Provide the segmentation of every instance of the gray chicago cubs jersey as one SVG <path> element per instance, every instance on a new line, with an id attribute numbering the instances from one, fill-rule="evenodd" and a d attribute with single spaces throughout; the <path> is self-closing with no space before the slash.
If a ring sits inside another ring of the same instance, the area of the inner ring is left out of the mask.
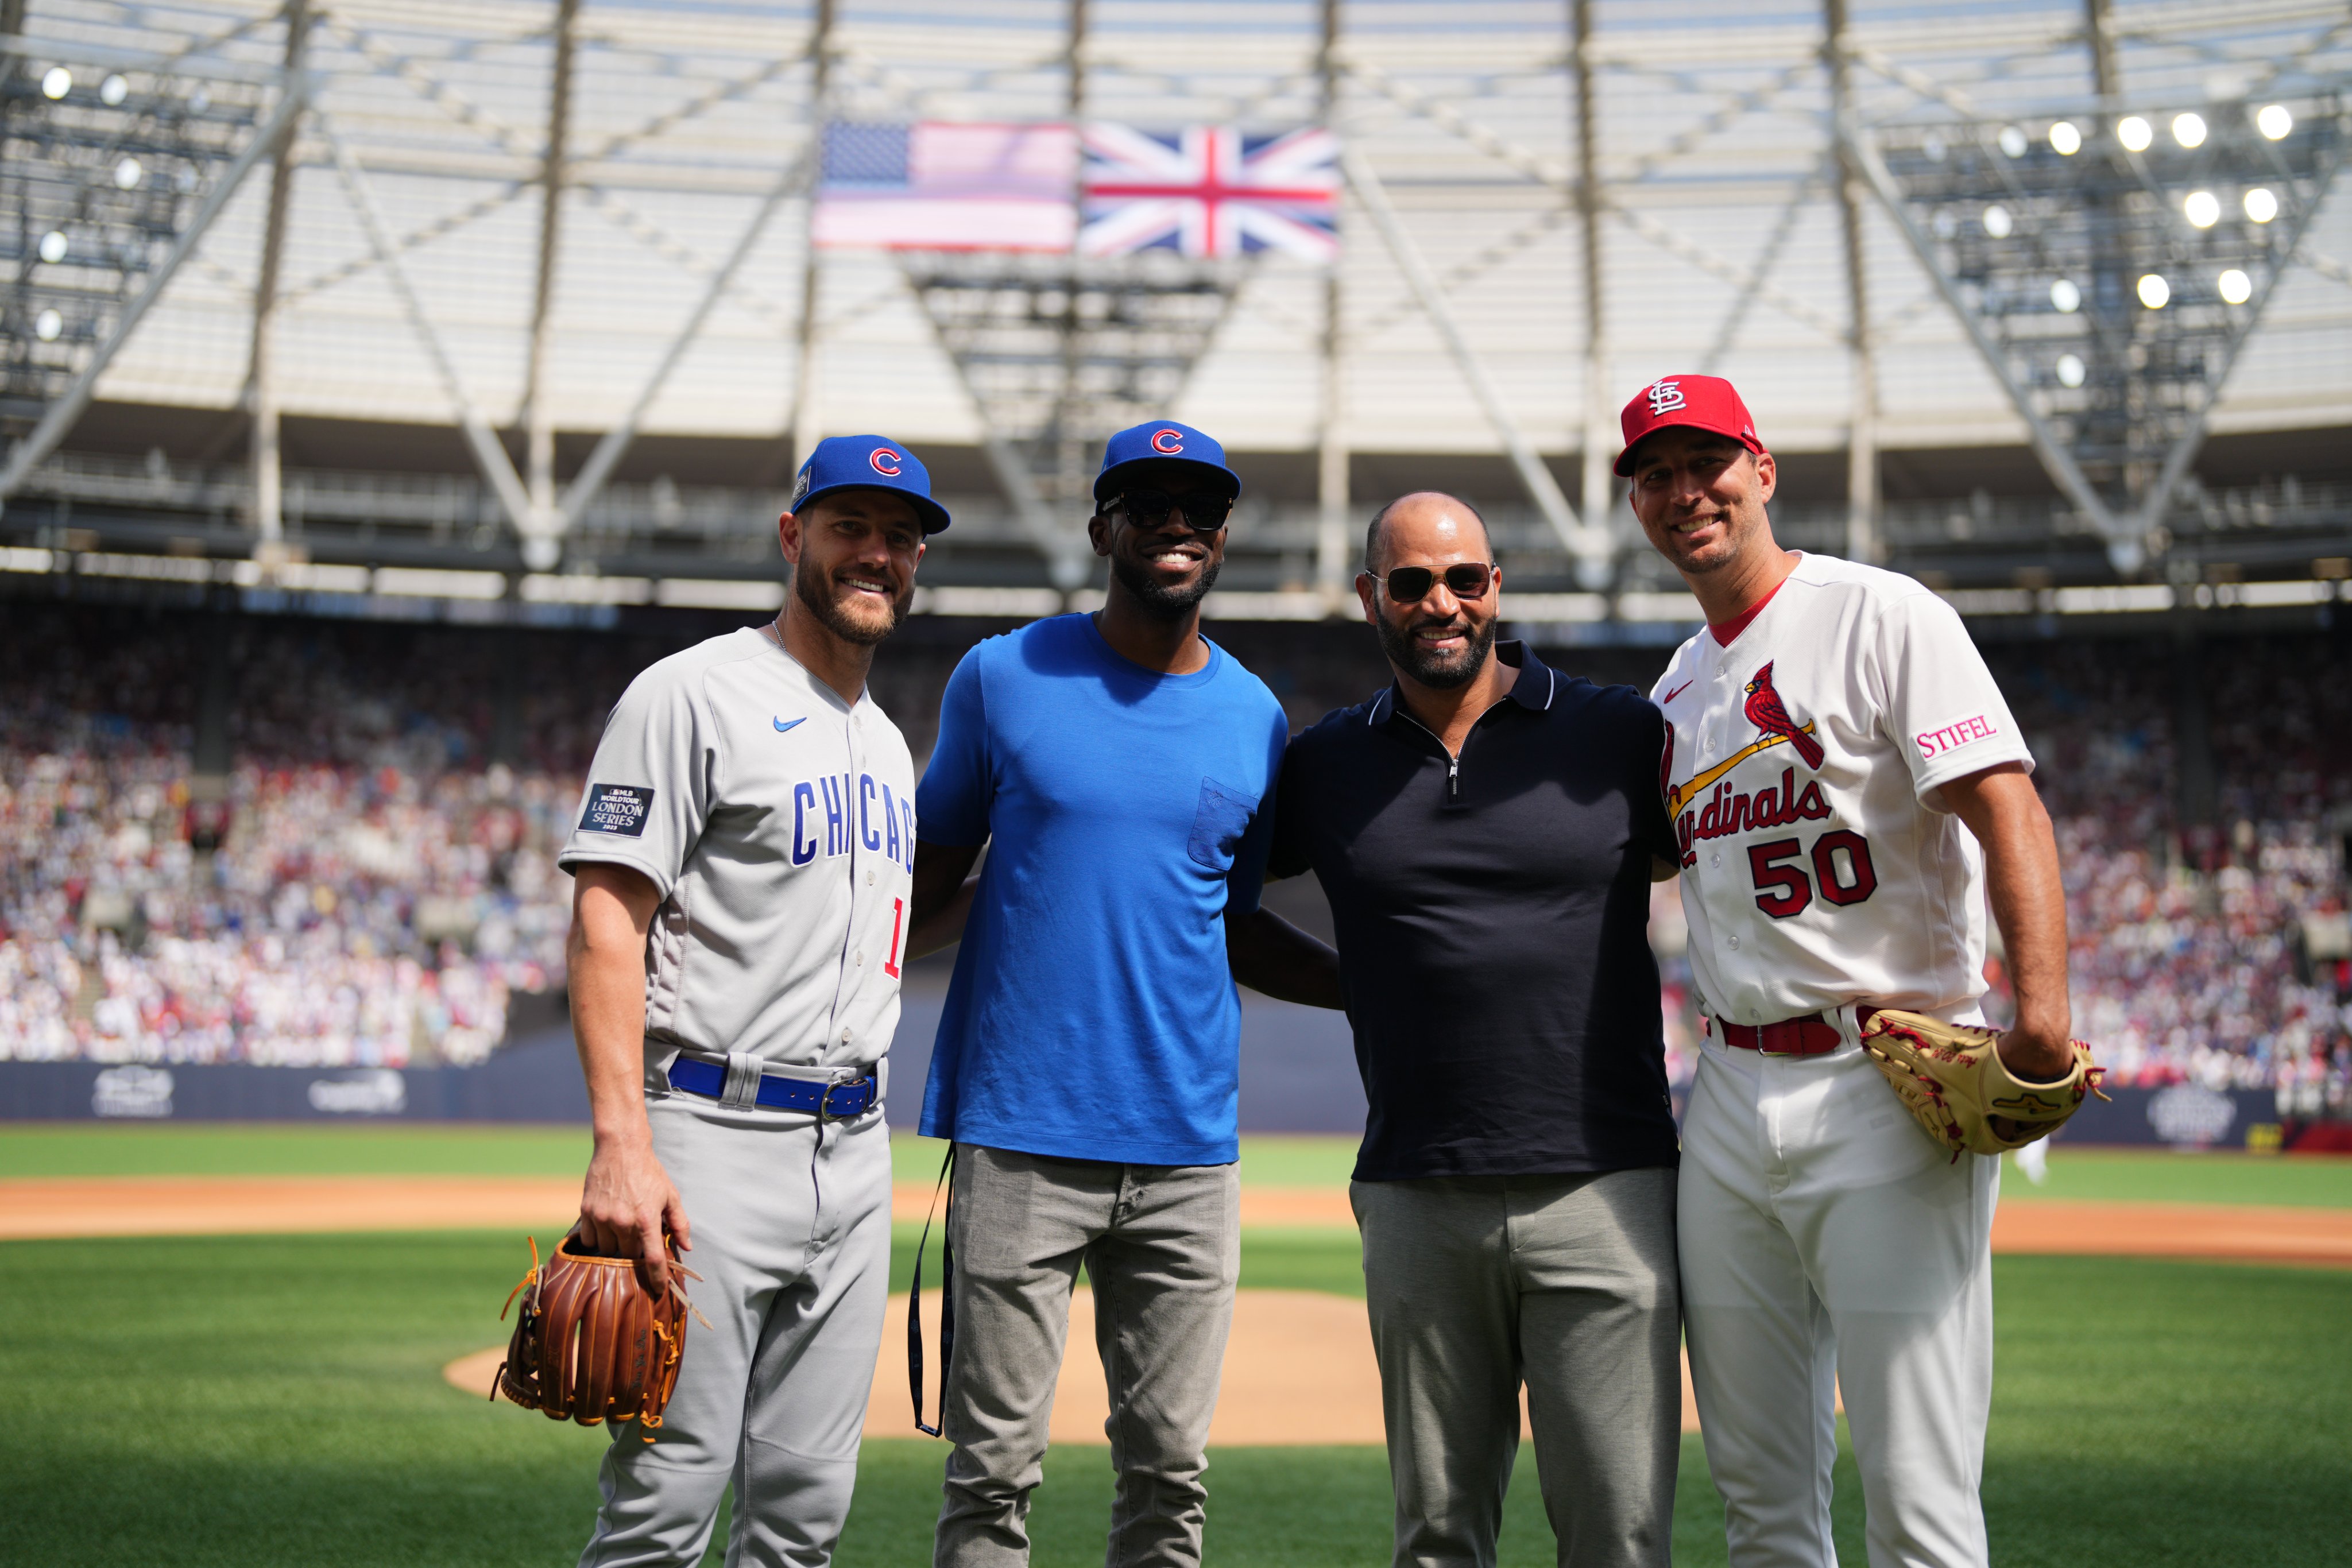
<path id="1" fill-rule="evenodd" d="M 868 696 L 851 706 L 761 632 L 747 627 L 656 663 L 635 680 L 607 719 L 573 831 L 558 859 L 567 872 L 589 861 L 624 864 L 646 875 L 662 894 L 646 953 L 647 1088 L 663 1090 L 668 1064 L 681 1048 L 704 1055 L 747 1052 L 781 1066 L 831 1070 L 879 1061 L 895 1033 L 916 832 L 912 761 L 900 732 Z"/>

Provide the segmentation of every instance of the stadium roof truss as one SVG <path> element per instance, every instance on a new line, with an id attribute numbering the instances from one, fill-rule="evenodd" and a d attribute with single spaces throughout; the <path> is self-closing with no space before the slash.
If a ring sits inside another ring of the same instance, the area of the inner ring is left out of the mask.
<path id="1" fill-rule="evenodd" d="M 2189 471 L 2206 429 L 2352 423 L 2349 220 L 2326 203 L 2342 154 L 2352 18 L 2319 0 L 2021 0 L 1998 6 L 1823 0 L 1819 9 L 1607 0 L 936 0 L 910 5 L 696 0 L 4 0 L 14 287 L 6 300 L 8 458 L 0 496 L 123 499 L 143 482 L 53 450 L 92 396 L 244 410 L 198 471 L 145 475 L 156 504 L 236 515 L 207 551 L 261 560 L 406 559 L 532 573 L 759 576 L 777 495 L 612 483 L 640 432 L 763 435 L 776 444 L 775 488 L 819 433 L 856 427 L 982 447 L 1003 499 L 963 502 L 927 579 L 1071 593 L 1084 582 L 1085 472 L 1108 429 L 1160 410 L 1220 431 L 1237 448 L 1314 453 L 1318 504 L 1244 508 L 1233 580 L 1287 614 L 1329 613 L 1349 601 L 1351 452 L 1499 451 L 1518 493 L 1486 497 L 1518 581 L 1629 605 L 1655 580 L 1610 472 L 1616 407 L 1636 384 L 1695 367 L 1738 379 L 1778 448 L 1846 452 L 1848 502 L 1784 526 L 1805 543 L 1968 574 L 1967 549 L 2101 551 L 2124 577 L 2231 507 L 2198 494 Z M 1339 262 L 823 251 L 810 240 L 824 124 L 853 119 L 1329 126 L 1342 138 Z M 479 488 L 281 472 L 277 424 L 284 411 L 455 425 L 479 471 Z M 1880 448 L 2025 440 L 2064 500 L 2025 510 L 1889 507 L 1879 497 Z M 558 431 L 595 439 L 560 466 Z"/>

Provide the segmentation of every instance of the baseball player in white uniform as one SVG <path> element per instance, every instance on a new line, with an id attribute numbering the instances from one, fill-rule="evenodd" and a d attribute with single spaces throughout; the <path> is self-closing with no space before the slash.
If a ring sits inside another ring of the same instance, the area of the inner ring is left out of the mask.
<path id="1" fill-rule="evenodd" d="M 1648 538 L 1685 577 L 1710 623 L 1681 647 L 1653 693 L 1669 721 L 1661 779 L 1676 829 L 1693 975 L 1709 1024 L 1685 1124 L 1677 1218 L 1686 1332 L 1698 1411 L 1736 1568 L 1835 1568 L 1830 1514 L 1835 1393 L 1842 1392 L 1864 1484 L 1870 1563 L 1966 1568 L 1988 1558 L 1979 1486 L 1991 1381 L 1990 1228 L 2000 1164 L 1931 1142 L 1857 1044 L 1858 1021 L 1880 1006 L 1980 1022 L 1987 890 L 2016 976 L 2017 1022 L 1998 1047 L 2012 1072 L 2038 1081 L 2070 1071 L 2064 909 L 2054 841 L 2014 719 L 1954 611 L 1913 580 L 1869 566 L 1780 548 L 1766 512 L 1776 473 L 1746 408 L 1727 382 L 1689 374 L 1654 382 L 1623 410 L 1623 475 Z"/>
<path id="2" fill-rule="evenodd" d="M 599 1476 L 603 1502 L 583 1565 L 699 1563 L 730 1481 L 734 1489 L 729 1564 L 827 1564 L 845 1518 L 883 1322 L 889 1244 L 889 1137 L 881 1113 L 916 845 L 915 777 L 905 740 L 864 690 L 874 648 L 906 613 L 926 535 L 949 526 L 922 466 L 898 443 L 864 435 L 823 441 L 803 465 L 778 534 L 794 584 L 774 623 L 721 635 L 656 663 L 635 680 L 610 716 L 562 863 L 577 880 L 569 955 L 573 1021 L 590 1092 L 595 1142 L 577 1228 L 604 1255 L 634 1257 L 652 1287 L 666 1276 L 665 1231 L 699 1278 L 688 1293 L 709 1322 L 688 1331 L 677 1385 L 654 1443 L 633 1423 L 616 1426 Z"/>

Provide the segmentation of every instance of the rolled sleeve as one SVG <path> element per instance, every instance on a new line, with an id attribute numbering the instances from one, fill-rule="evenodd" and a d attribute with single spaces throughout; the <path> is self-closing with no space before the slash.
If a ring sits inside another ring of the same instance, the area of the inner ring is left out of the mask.
<path id="1" fill-rule="evenodd" d="M 1916 797 L 1929 809 L 1943 810 L 1936 793 L 1945 782 L 2004 764 L 2033 765 L 2031 752 L 1997 685 L 1956 611 L 1935 594 L 1920 592 L 1899 599 L 1884 611 L 1874 650 L 1884 712 L 1895 743 L 1911 771 Z"/>
<path id="2" fill-rule="evenodd" d="M 953 673 L 943 695 L 936 745 L 918 789 L 917 811 L 922 841 L 950 846 L 976 846 L 989 840 L 993 786 L 983 686 L 983 644 L 967 653 Z"/>
<path id="3" fill-rule="evenodd" d="M 569 836 L 557 859 L 566 873 L 591 862 L 621 864 L 642 873 L 666 899 L 700 837 L 711 805 L 719 760 L 714 731 L 704 712 L 698 684 L 656 667 L 635 681 L 608 716 Z"/>

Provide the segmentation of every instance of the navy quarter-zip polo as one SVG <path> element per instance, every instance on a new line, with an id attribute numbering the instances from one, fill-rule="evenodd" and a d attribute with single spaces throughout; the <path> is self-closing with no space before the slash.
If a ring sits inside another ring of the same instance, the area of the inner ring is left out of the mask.
<path id="1" fill-rule="evenodd" d="M 1364 704 L 1333 713 L 1290 741 L 1278 786 L 1270 876 L 1316 872 L 1330 901 L 1347 1006 L 1370 1110 L 1355 1178 L 1387 1180 L 1444 1176 L 1566 1174 L 1675 1165 L 1677 1146 L 1664 1074 L 1658 976 L 1646 935 L 1653 860 L 1675 863 L 1677 853 L 1659 781 L 1664 719 L 1643 693 L 1561 674 L 1511 641 L 1492 654 L 1518 671 L 1507 695 L 1474 723 L 1456 757 L 1403 708 L 1392 685 Z"/>

